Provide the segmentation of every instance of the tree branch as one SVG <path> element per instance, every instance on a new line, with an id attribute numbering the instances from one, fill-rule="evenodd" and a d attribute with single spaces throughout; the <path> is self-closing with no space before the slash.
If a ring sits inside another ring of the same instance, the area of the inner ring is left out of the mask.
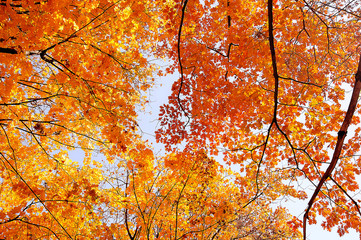
<path id="1" fill-rule="evenodd" d="M 18 54 L 18 51 L 12 48 L 4 48 L 0 47 L 0 53 L 13 54 Z"/>
<path id="2" fill-rule="evenodd" d="M 339 131 L 336 145 L 332 159 L 330 164 L 326 171 L 323 175 L 312 196 L 309 202 L 303 218 L 303 235 L 304 240 L 306 240 L 306 226 L 309 212 L 325 181 L 329 178 L 337 163 L 341 152 L 348 128 L 350 124 L 357 105 L 357 102 L 360 94 L 361 86 L 361 55 L 360 58 L 357 71 L 355 77 L 355 83 L 352 95 L 348 109 L 345 116 L 344 121 Z"/>

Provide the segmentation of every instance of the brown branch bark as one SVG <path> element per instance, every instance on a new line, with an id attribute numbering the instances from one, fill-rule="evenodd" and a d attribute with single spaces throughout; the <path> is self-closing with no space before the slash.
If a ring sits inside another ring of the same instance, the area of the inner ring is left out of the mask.
<path id="1" fill-rule="evenodd" d="M 303 239 L 306 240 L 306 226 L 309 212 L 325 181 L 330 177 L 332 172 L 337 164 L 343 145 L 347 132 L 349 126 L 356 108 L 358 99 L 360 94 L 361 86 L 361 55 L 360 57 L 357 72 L 355 76 L 355 82 L 351 99 L 349 105 L 348 109 L 345 116 L 344 121 L 339 131 L 336 146 L 332 158 L 331 162 L 325 173 L 323 175 L 312 196 L 309 202 L 303 218 Z"/>
<path id="2" fill-rule="evenodd" d="M 189 122 L 189 117 L 181 102 L 180 97 L 182 89 L 184 82 L 184 68 L 182 64 L 181 53 L 181 40 L 182 28 L 184 23 L 185 13 L 188 1 L 189 0 L 185 0 L 183 4 L 182 9 L 181 19 L 178 32 L 177 48 L 178 54 L 178 60 L 180 69 L 181 79 L 179 88 L 177 96 L 177 100 L 180 107 L 182 111 L 188 119 Z"/>
<path id="3" fill-rule="evenodd" d="M 268 22 L 269 42 L 269 46 L 271 55 L 273 72 L 274 80 L 275 80 L 274 85 L 274 105 L 272 122 L 271 122 L 269 127 L 264 145 L 264 148 L 262 153 L 261 158 L 258 164 L 256 176 L 256 181 L 257 191 L 255 195 L 255 197 L 260 194 L 259 193 L 258 178 L 260 172 L 260 168 L 264 158 L 269 138 L 274 124 L 278 125 L 277 120 L 278 97 L 279 79 L 278 71 L 277 68 L 277 64 L 275 46 L 275 41 L 273 31 L 274 30 L 273 25 L 273 0 L 268 0 L 268 6 L 267 4 L 268 12 Z"/>
<path id="4" fill-rule="evenodd" d="M 12 48 L 4 48 L 0 47 L 0 53 L 11 54 L 18 54 L 17 50 L 16 50 Z"/>

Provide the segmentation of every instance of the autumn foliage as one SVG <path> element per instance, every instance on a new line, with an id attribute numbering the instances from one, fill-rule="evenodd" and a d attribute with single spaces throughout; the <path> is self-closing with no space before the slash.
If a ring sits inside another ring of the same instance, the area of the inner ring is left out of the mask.
<path id="1" fill-rule="evenodd" d="M 336 228 L 340 236 L 354 228 L 360 235 L 361 214 L 358 178 L 361 173 L 359 111 L 357 104 L 361 84 L 360 45 L 361 10 L 355 1 L 321 1 L 159 0 L 121 1 L 105 0 L 83 1 L 72 0 L 52 1 L 0 0 L 0 239 L 273 239 L 307 239 L 307 225 L 320 219 L 325 230 Z M 156 138 L 166 152 L 159 155 L 143 137 L 138 122 L 138 114 L 152 100 L 148 93 L 155 81 L 165 81 L 172 72 L 180 77 L 174 82 L 168 102 L 161 107 Z M 281 204 L 288 199 L 309 200 L 304 216 L 294 216 Z M 167 68 L 158 67 L 166 62 Z"/>

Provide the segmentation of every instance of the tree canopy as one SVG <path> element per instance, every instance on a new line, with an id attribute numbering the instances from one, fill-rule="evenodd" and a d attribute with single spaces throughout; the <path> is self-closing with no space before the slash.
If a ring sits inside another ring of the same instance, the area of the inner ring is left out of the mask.
<path id="1" fill-rule="evenodd" d="M 45 1 L 1 0 L 0 8 L 0 239 L 273 239 L 307 239 L 307 224 L 316 223 L 316 216 L 321 216 L 324 230 L 336 229 L 341 236 L 353 229 L 361 235 L 360 186 L 361 162 L 360 153 L 360 111 L 357 104 L 361 87 L 360 29 L 361 11 L 357 1 L 347 0 L 244 1 L 236 0 L 143 0 Z M 167 75 L 178 73 L 167 103 L 160 108 L 159 127 L 155 134 L 158 142 L 163 144 L 166 153 L 159 155 L 142 136 L 137 116 L 152 99 L 148 93 L 156 81 L 167 81 Z M 280 199 L 298 199 L 309 202 L 303 216 L 294 216 L 280 203 Z M 70 157 L 73 150 L 85 154 L 81 159 Z M 161 61 L 168 63 L 166 68 L 159 67 Z"/>

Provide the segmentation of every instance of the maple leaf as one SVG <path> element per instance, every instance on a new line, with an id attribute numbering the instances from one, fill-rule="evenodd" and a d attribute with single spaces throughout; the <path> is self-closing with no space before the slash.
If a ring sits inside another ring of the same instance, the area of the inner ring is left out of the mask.
<path id="1" fill-rule="evenodd" d="M 301 220 L 293 216 L 282 206 L 274 207 L 274 203 L 285 198 L 305 199 L 307 195 L 298 183 L 305 179 L 316 186 L 303 219 L 304 239 L 306 235 L 306 223 L 316 223 L 316 213 L 324 218 L 322 226 L 328 230 L 337 227 L 341 236 L 353 228 L 360 233 L 360 214 L 357 175 L 361 174 L 359 128 L 347 141 L 346 136 L 349 127 L 359 124 L 359 111 L 356 107 L 361 83 L 359 57 L 359 8 L 349 1 L 253 1 L 190 1 L 186 0 L 92 1 L 65 0 L 61 1 L 1 1 L 0 6 L 0 69 L 1 73 L 0 90 L 0 238 L 28 239 L 32 238 L 73 239 L 77 238 L 132 239 L 144 238 L 170 239 L 301 238 Z M 156 131 L 157 140 L 163 143 L 167 152 L 159 157 L 142 138 L 137 121 L 137 111 L 145 105 L 144 95 L 153 84 L 155 74 L 165 75 L 179 71 L 179 79 L 174 82 L 169 100 L 160 110 L 160 128 Z M 349 108 L 345 114 L 342 107 L 347 85 L 354 88 Z M 161 72 L 150 58 L 166 59 L 170 64 Z M 69 153 L 78 149 L 84 153 L 83 159 L 72 159 Z M 237 171 L 228 168 L 226 164 L 237 167 Z M 335 149 L 332 158 L 328 153 L 330 149 Z"/>
<path id="2" fill-rule="evenodd" d="M 177 59 L 171 68 L 179 68 L 180 78 L 173 85 L 169 101 L 162 108 L 157 138 L 170 150 L 177 149 L 177 143 L 183 142 L 186 150 L 205 149 L 210 153 L 216 155 L 223 151 L 223 160 L 230 164 L 240 165 L 247 175 L 239 181 L 240 188 L 251 194 L 250 201 L 266 194 L 272 201 L 281 196 L 269 189 L 277 189 L 280 175 L 293 181 L 298 178 L 305 178 L 315 185 L 321 180 L 310 201 L 304 219 L 304 225 L 307 219 L 307 213 L 312 209 L 325 216 L 332 210 L 340 216 L 345 217 L 346 204 L 353 205 L 353 213 L 359 216 L 358 196 L 352 198 L 359 188 L 359 184 L 354 180 L 357 169 L 352 170 L 340 161 L 340 157 L 353 158 L 353 167 L 358 158 L 358 134 L 344 145 L 344 141 L 347 129 L 352 122 L 358 123 L 358 110 L 354 111 L 359 90 L 358 49 L 353 43 L 358 41 L 358 36 L 349 33 L 360 27 L 353 20 L 357 11 L 357 7 L 350 7 L 344 12 L 350 1 L 340 1 L 330 4 L 320 1 L 316 3 L 302 2 L 291 4 L 285 1 L 255 1 L 251 3 L 242 1 L 214 1 L 215 4 L 201 4 L 196 1 L 184 1 L 178 9 L 181 13 L 176 16 L 168 15 L 169 27 L 172 34 L 166 41 L 176 38 L 176 43 L 163 49 L 170 58 Z M 346 116 L 340 105 L 345 96 L 342 90 L 347 83 L 355 89 Z M 316 197 L 337 202 L 338 207 L 333 208 L 331 204 L 312 206 Z M 341 218 L 333 218 L 331 226 L 343 225 Z M 331 159 L 326 148 L 335 148 L 335 154 Z M 329 191 L 329 184 L 337 188 L 337 191 Z M 347 148 L 347 153 L 341 151 L 343 146 Z M 313 216 L 310 223 L 316 223 Z M 338 137 L 334 137 L 334 132 L 338 132 Z M 178 30 L 171 27 L 177 24 Z M 304 238 L 307 230 L 304 226 Z M 344 234 L 344 227 L 339 232 Z M 322 190 L 323 196 L 317 194 Z M 356 81 L 352 78 L 356 74 Z M 337 165 L 337 172 L 333 171 Z M 340 197 L 344 201 L 337 201 Z M 249 178 L 252 182 L 246 183 Z"/>

